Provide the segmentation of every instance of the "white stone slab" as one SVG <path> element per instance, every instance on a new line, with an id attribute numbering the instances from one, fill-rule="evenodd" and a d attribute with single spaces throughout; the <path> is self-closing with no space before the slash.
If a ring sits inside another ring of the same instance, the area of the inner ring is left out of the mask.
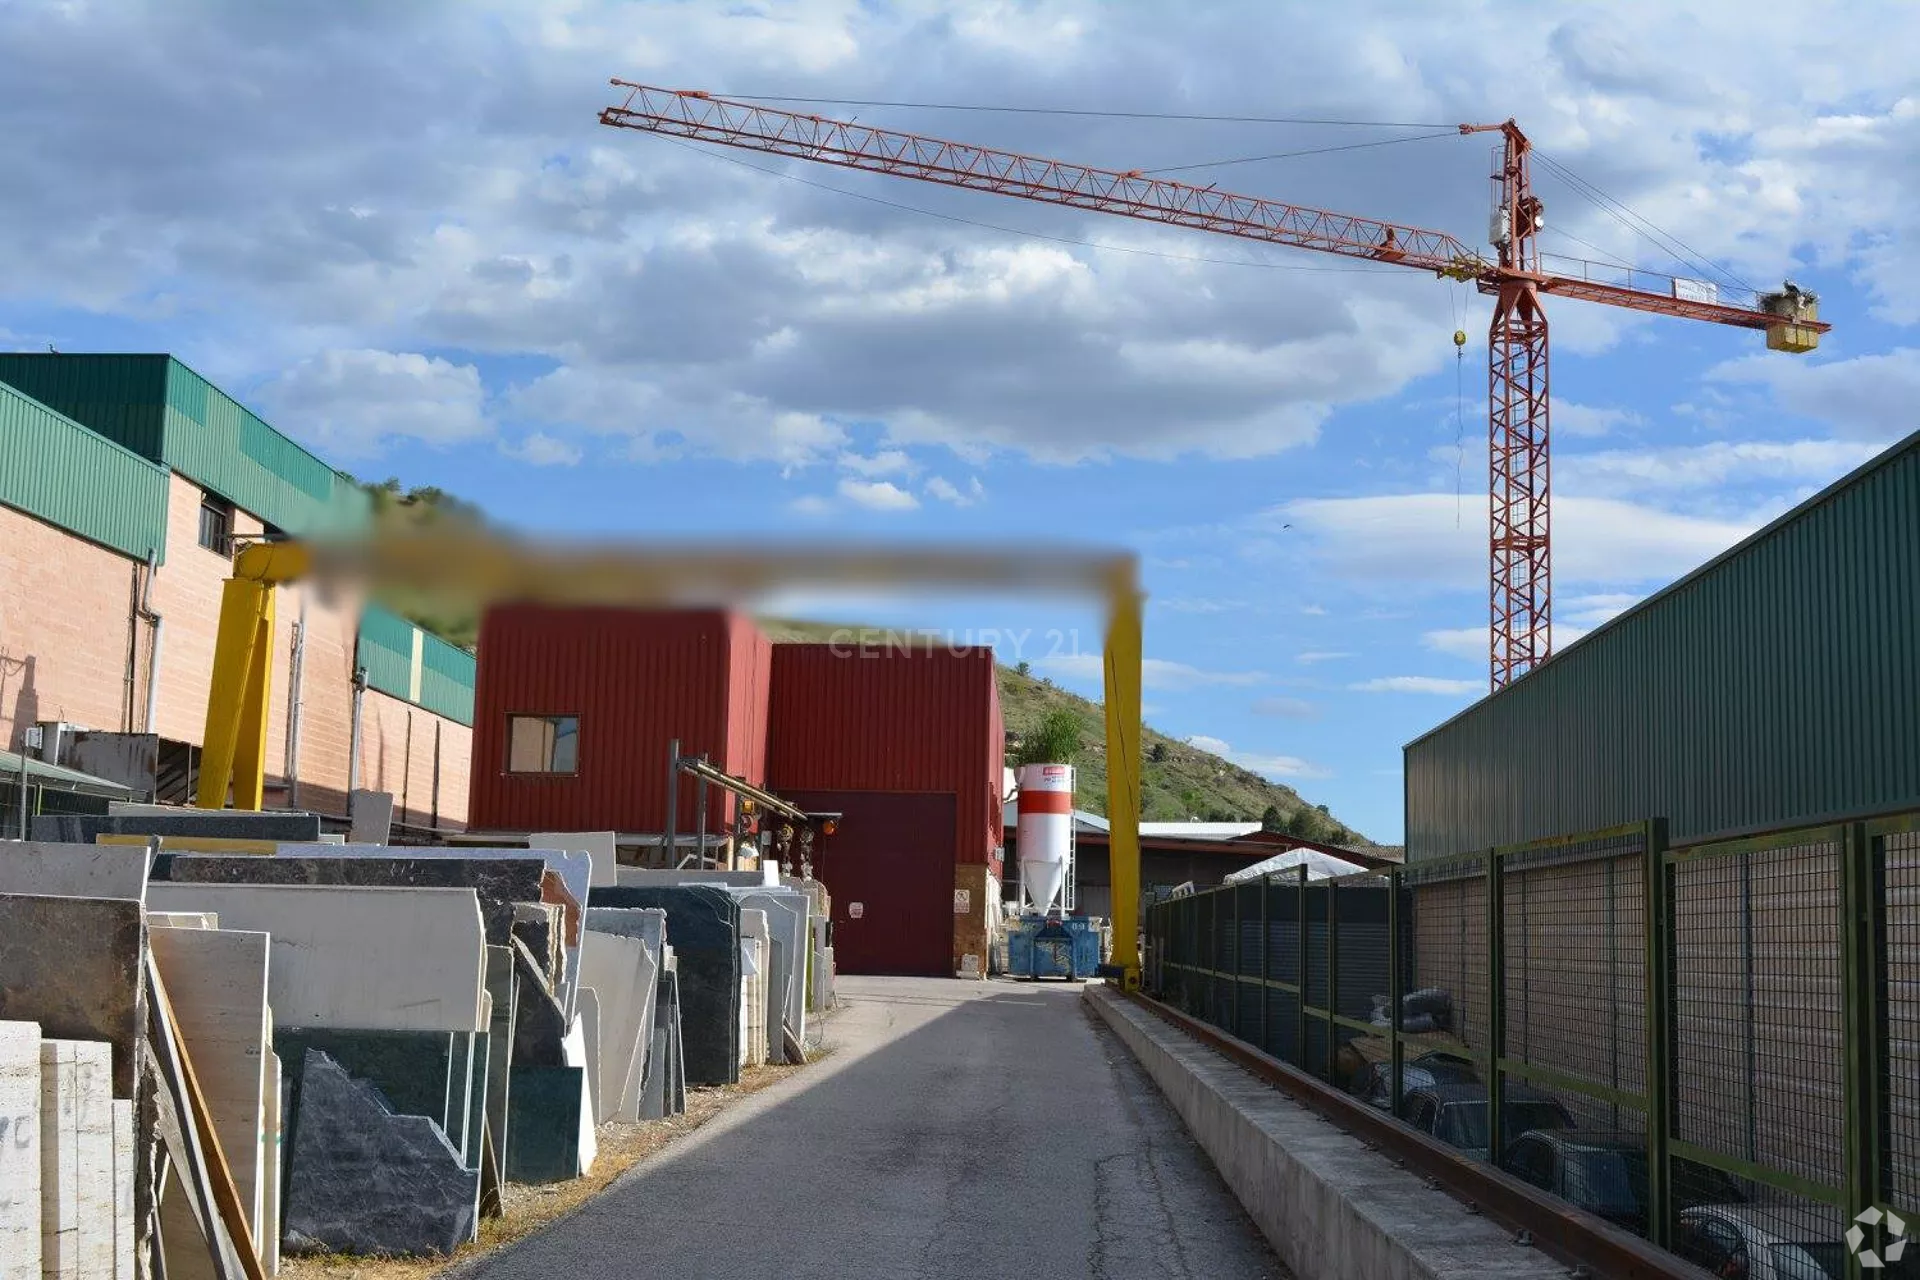
<path id="1" fill-rule="evenodd" d="M 111 1082 L 112 1052 L 109 1043 L 44 1039 L 41 1044 L 42 1275 L 91 1279 L 113 1275 L 115 1247 L 115 1189 Z"/>
<path id="2" fill-rule="evenodd" d="M 592 1073 L 585 1047 L 584 1028 L 578 1018 L 572 1021 L 562 1044 L 564 1065 L 582 1068 L 582 1092 L 578 1141 L 579 1160 L 578 1167 L 580 1175 L 588 1173 L 597 1155 L 596 1127 L 588 1082 Z"/>
<path id="3" fill-rule="evenodd" d="M 603 1087 L 600 1078 L 600 1013 L 597 993 L 591 985 L 583 985 L 580 992 L 580 1011 L 578 1023 L 582 1030 L 584 1042 L 584 1057 L 590 1109 L 597 1125 L 601 1117 L 601 1102 Z"/>
<path id="4" fill-rule="evenodd" d="M 161 910 L 215 910 L 226 928 L 263 931 L 272 935 L 268 999 L 278 1024 L 372 1030 L 484 1031 L 484 932 L 476 893 L 466 888 L 363 887 L 156 883 L 150 887 L 149 900 Z"/>
<path id="5" fill-rule="evenodd" d="M 199 1084 L 236 1191 L 256 1234 L 264 1220 L 266 1172 L 261 1162 L 263 1120 L 266 1107 L 267 1058 L 271 1052 L 272 1029 L 268 1003 L 270 935 L 254 931 L 164 929 L 151 933 L 151 947 L 171 1001 L 177 1028 Z"/>
<path id="6" fill-rule="evenodd" d="M 802 1044 L 805 1040 L 807 1012 L 810 1002 L 806 984 L 806 964 L 810 927 L 810 902 L 805 894 L 787 889 L 735 890 L 742 909 L 766 912 L 770 942 L 770 998 L 778 998 L 778 1012 L 769 1014 L 768 1033 L 771 1059 L 784 1057 L 776 1051 L 781 1043 L 780 1026 L 782 1022 Z"/>
<path id="7" fill-rule="evenodd" d="M 147 882 L 151 853 L 145 846 L 47 842 L 6 841 L 0 844 L 0 893 L 142 900 Z"/>
<path id="8" fill-rule="evenodd" d="M 528 838 L 528 849 L 565 851 L 571 853 L 587 853 L 590 857 L 589 885 L 594 886 L 612 886 L 618 883 L 616 870 L 615 831 L 599 832 L 551 832 L 531 833 Z"/>
<path id="9" fill-rule="evenodd" d="M 386 846 L 390 839 L 394 808 L 394 797 L 390 792 L 363 790 L 350 791 L 349 798 L 350 832 L 348 838 L 351 842 Z"/>
<path id="10" fill-rule="evenodd" d="M 114 1280 L 136 1280 L 136 1227 L 134 1215 L 136 1148 L 134 1105 L 131 1100 L 114 1099 L 111 1103 L 113 1133 L 114 1189 Z"/>
<path id="11" fill-rule="evenodd" d="M 41 1038 L 39 1024 L 28 1022 L 0 1021 L 0 1280 L 40 1280 L 42 1251 L 41 1086 Z"/>
<path id="12" fill-rule="evenodd" d="M 281 1153 L 283 1132 L 281 1112 L 282 1066 L 278 1055 L 269 1053 L 267 1057 L 267 1102 L 263 1126 L 262 1167 L 265 1173 L 265 1194 L 263 1208 L 263 1230 L 257 1241 L 263 1265 L 270 1275 L 278 1273 L 280 1264 L 281 1184 Z"/>
<path id="13" fill-rule="evenodd" d="M 582 985 L 596 990 L 599 1010 L 599 1036 L 597 1064 L 599 1086 L 597 1119 L 603 1123 L 619 1114 L 634 1085 L 630 1077 L 638 1062 L 643 1016 L 647 1010 L 645 987 L 654 971 L 643 940 L 588 928 L 583 943 Z"/>

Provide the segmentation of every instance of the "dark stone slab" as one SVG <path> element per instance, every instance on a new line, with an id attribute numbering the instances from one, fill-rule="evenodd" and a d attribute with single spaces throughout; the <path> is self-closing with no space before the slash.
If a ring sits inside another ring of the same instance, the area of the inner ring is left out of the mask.
<path id="1" fill-rule="evenodd" d="M 562 1067 L 566 1065 L 563 1045 L 567 1029 L 564 1014 L 532 956 L 523 945 L 515 941 L 514 950 L 518 981 L 518 992 L 511 1063 L 513 1067 Z"/>
<path id="2" fill-rule="evenodd" d="M 135 1096 L 136 1048 L 146 1022 L 146 994 L 142 974 L 147 941 L 141 903 L 131 900 L 0 894 L 0 1020 L 39 1022 L 43 1037 L 105 1041 L 112 1045 L 114 1098 L 131 1099 Z"/>
<path id="3" fill-rule="evenodd" d="M 592 889 L 590 908 L 661 908 L 667 912 L 667 941 L 676 954 L 686 1078 L 692 1084 L 729 1084 L 739 1079 L 739 1027 L 741 984 L 738 900 L 724 889 L 705 886 L 656 887 L 619 886 Z"/>
<path id="4" fill-rule="evenodd" d="M 508 1125 L 511 1138 L 505 1163 L 509 1182 L 536 1184 L 568 1180 L 580 1176 L 579 1137 L 581 1131 L 584 1070 L 576 1067 L 532 1067 L 515 1064 L 512 1070 Z"/>
<path id="5" fill-rule="evenodd" d="M 688 1079 L 685 1058 L 685 1039 L 683 1029 L 683 1007 L 680 990 L 678 970 L 667 973 L 668 1042 L 666 1090 L 668 1115 L 680 1115 L 686 1111 L 686 1090 Z"/>
<path id="6" fill-rule="evenodd" d="M 302 1071 L 302 1119 L 294 1136 L 284 1213 L 284 1241 L 290 1251 L 382 1255 L 447 1254 L 476 1237 L 479 1170 L 466 1168 L 438 1125 L 423 1117 L 395 1114 L 375 1086 L 353 1078 L 322 1050 L 308 1050 Z"/>
<path id="7" fill-rule="evenodd" d="M 449 1087 L 456 1060 L 465 1054 L 455 1048 L 455 1033 L 291 1027 L 276 1027 L 273 1038 L 274 1051 L 284 1063 L 303 1064 L 309 1052 L 322 1052 L 354 1078 L 377 1087 L 393 1112 L 432 1119 L 446 1132 L 449 1128 Z M 283 1115 L 289 1144 L 297 1133 L 303 1100 L 302 1073 L 292 1071 Z"/>
<path id="8" fill-rule="evenodd" d="M 549 989 L 559 986 L 564 969 L 564 942 L 563 909 L 555 905 L 542 903 L 522 903 L 516 905 L 512 937 L 523 943 L 538 965 Z"/>
<path id="9" fill-rule="evenodd" d="M 317 814 L 210 810 L 175 814 L 70 815 L 36 815 L 31 826 L 33 840 L 93 843 L 98 834 L 181 836 L 197 836 L 236 839 L 315 842 L 320 838 L 321 819 Z"/>
<path id="10" fill-rule="evenodd" d="M 476 892 L 489 945 L 505 945 L 512 933 L 518 903 L 540 903 L 545 866 L 542 859 L 492 859 L 186 855 L 170 858 L 166 875 L 175 882 L 284 885 L 288 884 L 369 887 L 473 888 Z"/>

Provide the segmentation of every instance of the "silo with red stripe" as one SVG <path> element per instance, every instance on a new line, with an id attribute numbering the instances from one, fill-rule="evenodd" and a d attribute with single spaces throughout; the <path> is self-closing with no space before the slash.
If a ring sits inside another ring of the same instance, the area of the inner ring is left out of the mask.
<path id="1" fill-rule="evenodd" d="M 1016 830 L 1021 881 L 1032 910 L 1044 914 L 1057 907 L 1065 914 L 1064 888 L 1070 868 L 1074 774 L 1073 766 L 1062 764 L 1029 764 L 1019 768 Z"/>

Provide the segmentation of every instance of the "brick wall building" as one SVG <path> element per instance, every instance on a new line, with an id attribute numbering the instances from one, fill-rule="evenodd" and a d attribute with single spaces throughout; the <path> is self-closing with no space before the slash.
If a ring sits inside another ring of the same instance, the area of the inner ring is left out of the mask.
<path id="1" fill-rule="evenodd" d="M 0 355 L 0 745 L 18 751 L 33 724 L 62 721 L 83 729 L 155 735 L 159 739 L 157 788 L 164 800 L 188 796 L 203 734 L 221 596 L 234 540 L 322 532 L 366 517 L 357 487 L 168 356 Z M 344 816 L 353 770 L 355 669 L 368 670 L 358 732 L 358 786 L 394 794 L 397 821 L 420 826 L 464 826 L 471 743 L 472 657 L 388 613 L 295 584 L 277 592 L 268 737 L 268 804 Z"/>

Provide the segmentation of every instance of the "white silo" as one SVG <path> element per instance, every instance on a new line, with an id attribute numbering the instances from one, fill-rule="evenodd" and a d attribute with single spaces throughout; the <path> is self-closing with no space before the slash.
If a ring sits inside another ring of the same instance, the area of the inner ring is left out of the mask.
<path id="1" fill-rule="evenodd" d="M 1044 914 L 1058 903 L 1064 909 L 1063 889 L 1070 869 L 1074 770 L 1069 764 L 1031 764 L 1020 767 L 1016 833 L 1021 880 L 1032 910 Z"/>

